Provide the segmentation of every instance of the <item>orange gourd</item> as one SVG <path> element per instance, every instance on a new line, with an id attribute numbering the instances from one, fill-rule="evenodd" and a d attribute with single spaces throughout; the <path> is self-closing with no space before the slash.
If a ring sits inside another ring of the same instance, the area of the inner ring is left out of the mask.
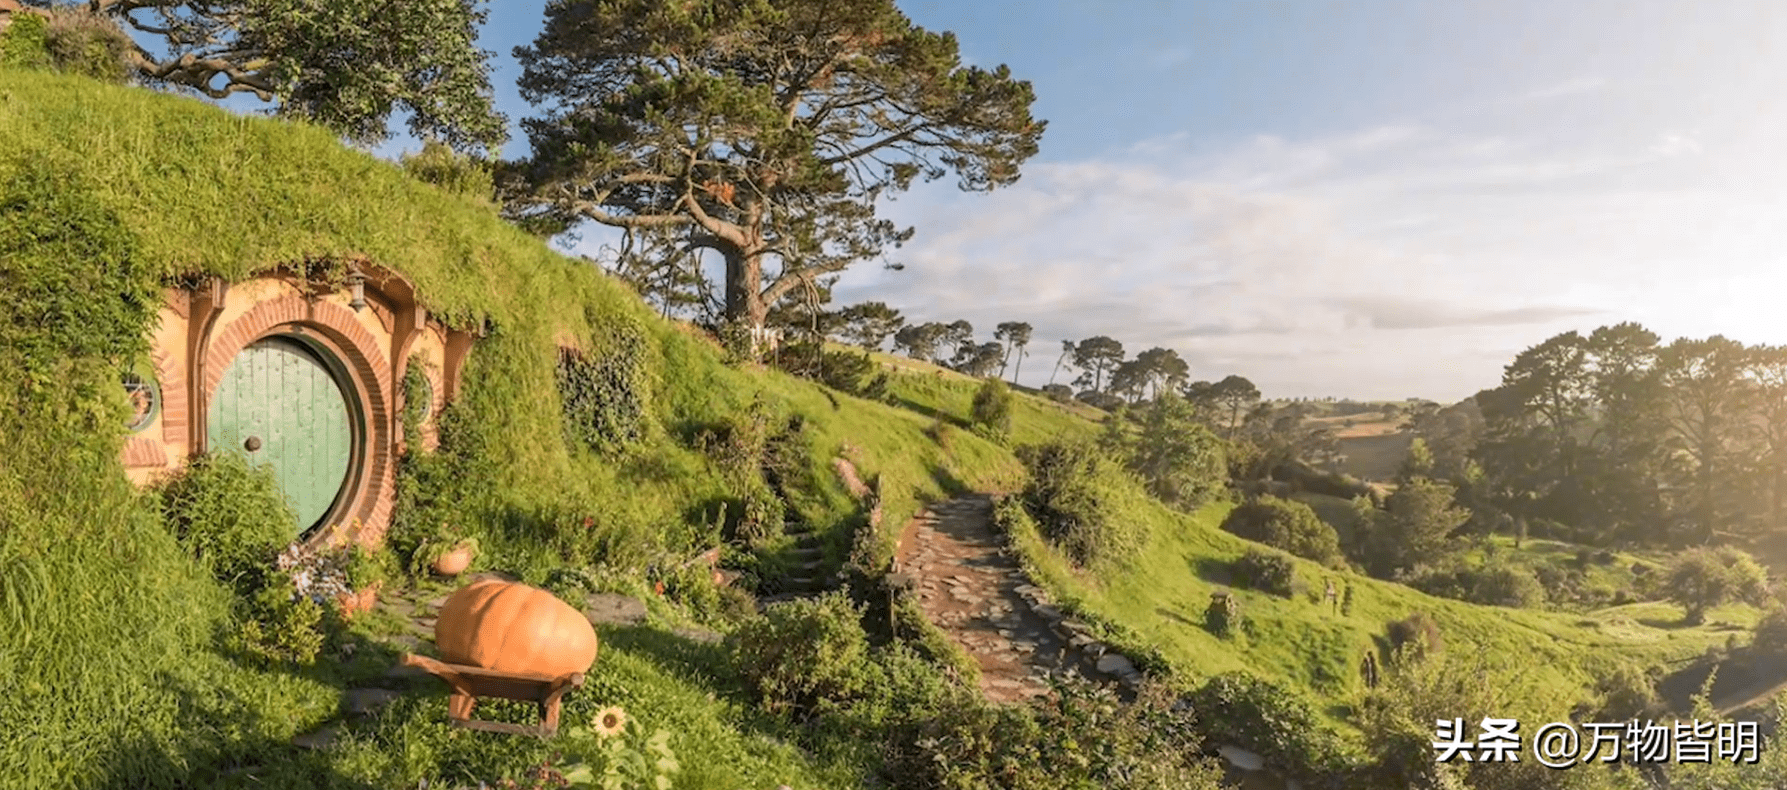
<path id="1" fill-rule="evenodd" d="M 597 655 L 598 640 L 590 621 L 581 613 L 545 590 L 518 583 L 486 578 L 461 589 L 443 602 L 435 627 L 436 644 L 444 661 L 502 672 L 560 677 L 568 674 L 587 672 Z"/>

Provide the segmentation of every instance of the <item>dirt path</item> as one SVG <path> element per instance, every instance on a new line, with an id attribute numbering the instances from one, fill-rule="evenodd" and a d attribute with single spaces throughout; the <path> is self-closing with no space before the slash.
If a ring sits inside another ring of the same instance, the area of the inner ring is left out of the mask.
<path id="1" fill-rule="evenodd" d="M 992 701 L 1009 702 L 1047 693 L 1047 673 L 1065 659 L 1077 666 L 1082 660 L 1023 599 L 1026 582 L 1016 558 L 1007 556 L 991 526 L 991 499 L 984 495 L 967 495 L 930 506 L 905 526 L 896 556 L 898 569 L 912 578 L 919 602 L 929 620 L 947 633 L 980 665 L 982 689 Z"/>

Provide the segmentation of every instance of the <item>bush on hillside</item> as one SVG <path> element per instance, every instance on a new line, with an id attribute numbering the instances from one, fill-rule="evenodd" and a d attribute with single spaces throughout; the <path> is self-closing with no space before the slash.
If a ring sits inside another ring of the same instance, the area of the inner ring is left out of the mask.
<path id="1" fill-rule="evenodd" d="M 1442 634 L 1436 621 L 1426 613 L 1417 611 L 1405 618 L 1388 624 L 1386 634 L 1393 654 L 1416 659 L 1436 654 L 1443 649 Z"/>
<path id="2" fill-rule="evenodd" d="M 1596 681 L 1595 688 L 1599 701 L 1594 721 L 1623 721 L 1644 720 L 1664 712 L 1664 706 L 1656 688 L 1660 672 L 1658 667 L 1644 668 L 1622 661 Z"/>
<path id="3" fill-rule="evenodd" d="M 803 339 L 781 345 L 773 359 L 777 367 L 793 375 L 818 382 L 838 391 L 864 398 L 878 400 L 885 396 L 889 380 L 885 373 L 866 351 L 825 350 L 823 340 Z"/>
<path id="4" fill-rule="evenodd" d="M 1009 435 L 1016 398 L 1004 381 L 995 378 L 984 381 L 974 394 L 971 405 L 971 423 L 976 433 L 997 442 L 1003 442 Z"/>
<path id="5" fill-rule="evenodd" d="M 1437 567 L 1420 567 L 1402 577 L 1402 583 L 1431 595 L 1483 605 L 1513 608 L 1542 608 L 1547 600 L 1547 592 L 1537 573 L 1528 566 L 1498 558 L 1493 558 L 1481 565 L 1453 563 Z"/>
<path id="6" fill-rule="evenodd" d="M 1220 591 L 1213 595 L 1204 612 L 1204 624 L 1207 631 L 1221 638 L 1228 638 L 1240 633 L 1244 624 L 1244 617 L 1238 597 L 1228 591 Z"/>
<path id="7" fill-rule="evenodd" d="M 1787 607 L 1779 603 L 1772 604 L 1755 626 L 1749 650 L 1755 655 L 1766 660 L 1776 660 L 1787 659 Z"/>
<path id="8" fill-rule="evenodd" d="M 183 471 L 167 480 L 159 491 L 163 515 L 172 533 L 189 554 L 219 580 L 243 592 L 260 588 L 280 551 L 292 540 L 296 517 L 269 468 L 251 468 L 245 459 L 230 453 L 204 455 L 192 460 Z"/>
<path id="9" fill-rule="evenodd" d="M 970 690 L 950 695 L 931 720 L 918 720 L 904 729 L 890 751 L 884 775 L 891 786 L 917 788 L 1001 788 L 1005 790 L 1058 790 L 1062 788 L 1110 788 L 1114 790 L 1218 790 L 1221 786 L 1221 765 L 1205 755 L 1194 715 L 1175 704 L 1178 698 L 1164 690 L 1145 687 L 1133 704 L 1124 704 L 1107 688 L 1075 676 L 1056 680 L 1052 705 L 1024 706 L 990 704 Z"/>
<path id="10" fill-rule="evenodd" d="M 1125 488 L 1134 485 L 1117 461 L 1090 442 L 1061 441 L 1022 448 L 1017 453 L 1031 474 L 1022 496 L 1026 510 L 1033 516 L 1041 536 L 1060 549 L 1078 566 L 1086 567 L 1098 562 L 1131 555 L 1142 548 L 1147 537 L 1143 523 L 1127 519 L 1117 509 Z"/>
<path id="11" fill-rule="evenodd" d="M 1767 598 L 1768 573 L 1746 552 L 1727 546 L 1715 548 L 1699 547 L 1683 552 L 1669 567 L 1662 587 L 1670 599 L 1684 608 L 1686 621 L 1691 624 L 1703 623 L 1707 609 L 1735 601 L 1760 604 Z"/>
<path id="12" fill-rule="evenodd" d="M 64 6 L 25 12 L 15 12 L 13 22 L 0 37 L 0 66 L 32 68 L 49 68 L 107 82 L 122 83 L 130 79 L 132 70 L 127 59 L 135 45 L 126 33 L 111 19 L 81 7 Z"/>
<path id="13" fill-rule="evenodd" d="M 1055 402 L 1065 404 L 1073 401 L 1073 392 L 1070 386 L 1059 384 L 1050 384 L 1042 387 L 1039 391 L 1044 397 Z"/>
<path id="14" fill-rule="evenodd" d="M 1322 521 L 1307 504 L 1268 495 L 1263 495 L 1246 502 L 1230 511 L 1222 526 L 1224 530 L 1243 538 L 1275 547 L 1301 557 L 1326 564 L 1338 563 L 1341 558 L 1337 534 L 1333 527 Z"/>
<path id="15" fill-rule="evenodd" d="M 1168 392 L 1134 414 L 1139 430 L 1132 434 L 1125 431 L 1111 431 L 1124 451 L 1129 468 L 1141 479 L 1150 494 L 1158 499 L 1183 511 L 1195 511 L 1214 499 L 1223 489 L 1226 482 L 1225 443 L 1198 420 L 1192 403 Z M 1106 424 L 1116 429 L 1124 419 L 1112 418 Z"/>
<path id="16" fill-rule="evenodd" d="M 490 163 L 473 155 L 459 153 L 440 141 L 428 140 L 419 153 L 402 155 L 399 161 L 404 171 L 417 180 L 439 187 L 448 192 L 486 202 L 492 201 L 495 194 L 493 170 Z"/>
<path id="17" fill-rule="evenodd" d="M 1532 569 L 1522 565 L 1504 562 L 1498 562 L 1478 568 L 1472 576 L 1472 601 L 1486 605 L 1513 608 L 1542 608 L 1546 601 L 1546 593 Z"/>
<path id="18" fill-rule="evenodd" d="M 1253 589 L 1285 597 L 1293 596 L 1295 586 L 1295 565 L 1291 558 L 1279 552 L 1250 548 L 1233 564 L 1233 571 L 1237 579 Z"/>
<path id="19" fill-rule="evenodd" d="M 766 709 L 778 712 L 810 713 L 822 700 L 837 702 L 854 699 L 866 689 L 869 679 L 864 667 L 869 657 L 869 642 L 861 624 L 859 608 L 843 593 L 834 591 L 816 598 L 799 599 L 772 604 L 761 615 L 740 626 L 731 638 L 745 677 Z"/>
<path id="20" fill-rule="evenodd" d="M 1317 710 L 1299 691 L 1246 672 L 1228 672 L 1211 677 L 1189 697 L 1198 717 L 1196 726 L 1209 742 L 1235 744 L 1261 755 L 1266 764 L 1306 781 L 1322 779 L 1341 772 L 1349 760 L 1341 738 L 1323 724 Z"/>

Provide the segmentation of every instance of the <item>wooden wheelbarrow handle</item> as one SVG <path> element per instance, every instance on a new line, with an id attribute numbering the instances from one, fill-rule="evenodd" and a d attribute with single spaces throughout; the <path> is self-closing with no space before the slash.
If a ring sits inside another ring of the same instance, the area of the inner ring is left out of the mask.
<path id="1" fill-rule="evenodd" d="M 547 736 L 556 731 L 559 717 L 560 700 L 570 689 L 580 687 L 584 679 L 582 672 L 559 677 L 522 673 L 507 673 L 463 665 L 449 664 L 422 656 L 406 653 L 400 660 L 401 664 L 420 668 L 446 681 L 454 692 L 449 701 L 449 715 L 455 724 L 485 730 Z M 472 720 L 470 716 L 478 697 L 493 697 L 538 703 L 542 724 L 536 728 Z"/>

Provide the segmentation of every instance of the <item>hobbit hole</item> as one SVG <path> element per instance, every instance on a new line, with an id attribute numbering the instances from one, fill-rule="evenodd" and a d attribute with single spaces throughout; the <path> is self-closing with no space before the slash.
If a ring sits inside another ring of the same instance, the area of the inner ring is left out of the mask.
<path id="1" fill-rule="evenodd" d="M 349 285 L 324 284 L 281 272 L 234 283 L 212 280 L 166 291 L 149 359 L 123 373 L 122 384 L 133 406 L 122 460 L 131 479 L 142 486 L 179 469 L 188 458 L 205 452 L 232 453 L 270 469 L 295 512 L 292 534 L 308 543 L 334 542 L 345 536 L 345 524 L 362 523 L 359 540 L 379 544 L 390 522 L 397 455 L 404 451 L 403 414 L 419 415 L 420 450 L 436 445 L 436 417 L 457 388 L 459 372 L 474 340 L 471 332 L 451 329 L 430 318 L 410 282 L 393 272 L 363 262 L 352 268 Z M 406 392 L 427 402 L 405 405 Z M 405 376 L 424 385 L 404 387 Z"/>

